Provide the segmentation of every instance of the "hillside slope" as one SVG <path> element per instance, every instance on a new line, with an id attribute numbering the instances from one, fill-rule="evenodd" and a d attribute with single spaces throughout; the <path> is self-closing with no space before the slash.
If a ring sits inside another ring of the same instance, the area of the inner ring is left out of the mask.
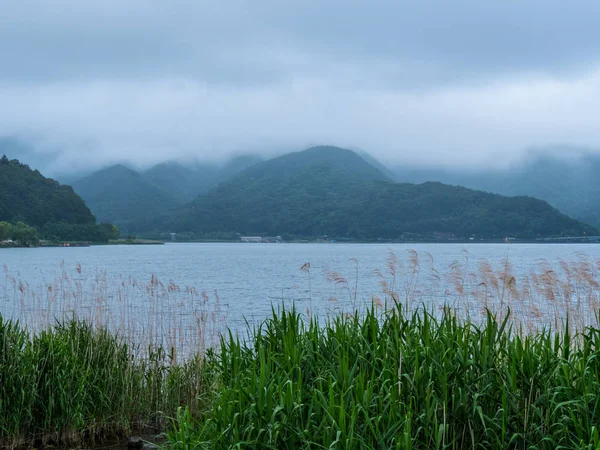
<path id="1" fill-rule="evenodd" d="M 137 172 L 122 165 L 115 165 L 94 173 L 74 183 L 73 188 L 84 200 L 99 220 L 114 223 L 122 231 L 131 233 L 154 228 L 171 209 L 182 204 L 177 198 L 164 189 L 146 180 Z"/>
<path id="2" fill-rule="evenodd" d="M 289 235 L 311 237 L 324 235 L 353 238 L 397 238 L 406 233 L 429 235 L 440 232 L 466 237 L 475 235 L 488 238 L 510 236 L 525 238 L 571 234 L 596 233 L 597 231 L 562 214 L 543 201 L 528 197 L 511 198 L 439 183 L 411 184 L 396 184 L 354 152 L 334 147 L 316 147 L 304 151 L 286 155 L 255 165 L 192 202 L 170 225 L 173 232 L 192 231 L 197 233 L 236 232 L 244 234 Z"/>
<path id="3" fill-rule="evenodd" d="M 0 160 L 0 221 L 9 221 L 20 220 L 32 226 L 41 227 L 48 223 L 65 222 L 71 224 L 87 225 L 95 223 L 95 219 L 84 202 L 73 190 L 70 186 L 62 185 L 56 181 L 45 177 L 37 170 L 32 170 L 29 166 L 22 164 L 17 160 L 9 160 L 5 155 Z"/>
<path id="4" fill-rule="evenodd" d="M 241 155 L 233 158 L 222 165 L 194 163 L 184 164 L 173 161 L 167 161 L 156 165 L 141 174 L 144 179 L 166 191 L 181 204 L 190 202 L 199 195 L 206 192 L 215 187 L 221 182 L 225 181 L 253 165 L 264 160 L 256 155 Z"/>
<path id="5" fill-rule="evenodd" d="M 600 156 L 589 154 L 578 159 L 564 161 L 551 156 L 536 157 L 516 167 L 500 171 L 478 171 L 442 170 L 402 167 L 397 167 L 393 170 L 399 181 L 414 183 L 429 181 L 436 181 L 448 184 L 454 184 L 509 196 L 520 195 L 529 195 L 546 201 L 554 207 L 576 219 L 600 228 L 600 208 L 597 203 L 600 196 Z"/>
<path id="6" fill-rule="evenodd" d="M 218 167 L 209 165 L 198 165 L 188 166 L 172 161 L 168 161 L 156 165 L 141 174 L 142 178 L 150 183 L 155 187 L 159 187 L 169 194 L 173 198 L 176 203 L 186 203 L 192 200 L 200 194 L 209 190 L 215 186 L 217 177 Z"/>
<path id="7" fill-rule="evenodd" d="M 73 183 L 73 188 L 85 201 L 98 219 L 116 224 L 123 232 L 132 233 L 164 231 L 163 225 L 173 214 L 173 210 L 181 207 L 203 193 L 215 187 L 221 182 L 230 178 L 261 160 L 258 156 L 246 155 L 232 159 L 223 165 L 200 164 L 192 162 L 186 165 L 172 161 L 160 163 L 143 172 L 139 172 L 119 164 L 95 172 Z"/>

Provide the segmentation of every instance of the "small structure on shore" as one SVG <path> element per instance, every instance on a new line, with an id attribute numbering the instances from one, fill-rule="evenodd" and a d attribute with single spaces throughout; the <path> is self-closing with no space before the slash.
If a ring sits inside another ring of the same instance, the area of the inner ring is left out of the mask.
<path id="1" fill-rule="evenodd" d="M 242 242 L 253 243 L 259 243 L 263 242 L 263 238 L 259 236 L 241 236 L 240 238 Z"/>

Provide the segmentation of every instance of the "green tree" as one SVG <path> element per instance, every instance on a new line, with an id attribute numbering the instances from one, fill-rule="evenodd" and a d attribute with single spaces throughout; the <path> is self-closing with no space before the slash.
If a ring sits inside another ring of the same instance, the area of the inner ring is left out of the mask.
<path id="1" fill-rule="evenodd" d="M 0 240 L 6 240 L 12 238 L 12 225 L 8 222 L 0 222 Z"/>
<path id="2" fill-rule="evenodd" d="M 37 230 L 33 228 L 22 222 L 18 222 L 13 228 L 13 239 L 19 243 L 24 246 L 30 246 L 38 244 Z"/>

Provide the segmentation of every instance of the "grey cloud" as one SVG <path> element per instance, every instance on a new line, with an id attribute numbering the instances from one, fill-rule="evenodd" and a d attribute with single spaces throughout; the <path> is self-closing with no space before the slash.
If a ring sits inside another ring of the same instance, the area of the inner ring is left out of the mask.
<path id="1" fill-rule="evenodd" d="M 60 0 L 43 2 L 24 1 L 5 6 L 0 22 L 0 51 L 5 61 L 3 75 L 17 79 L 70 78 L 105 76 L 183 76 L 210 81 L 246 82 L 256 78 L 269 82 L 275 77 L 288 78 L 298 71 L 304 74 L 319 74 L 321 65 L 329 61 L 360 66 L 367 64 L 389 67 L 387 78 L 403 83 L 459 82 L 461 78 L 496 77 L 516 70 L 560 74 L 583 69 L 598 62 L 600 47 L 600 31 L 597 26 L 600 4 L 589 2 L 564 2 L 553 0 L 523 2 L 439 1 L 404 2 L 385 0 L 374 3 L 356 0 L 285 2 L 270 0 L 250 2 L 240 0 L 196 2 L 188 1 L 159 2 L 129 1 L 82 2 Z"/>
<path id="2" fill-rule="evenodd" d="M 269 154 L 324 143 L 364 149 L 387 162 L 457 165 L 506 165 L 524 158 L 529 148 L 558 142 L 600 148 L 600 135 L 593 120 L 600 106 L 600 28 L 596 26 L 600 3 L 533 0 L 525 3 L 468 1 L 370 2 L 352 0 L 285 2 L 273 0 L 188 1 L 148 2 L 140 0 L 79 2 L 66 0 L 31 1 L 5 3 L 0 19 L 0 136 L 15 136 L 30 143 L 40 155 L 57 155 L 51 170 L 59 171 L 125 160 L 148 164 L 170 158 L 220 159 L 247 150 Z"/>

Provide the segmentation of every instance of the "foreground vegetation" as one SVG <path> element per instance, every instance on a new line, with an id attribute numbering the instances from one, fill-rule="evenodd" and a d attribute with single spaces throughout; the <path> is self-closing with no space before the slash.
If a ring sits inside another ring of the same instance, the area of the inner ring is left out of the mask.
<path id="1" fill-rule="evenodd" d="M 529 336 L 521 336 L 489 314 L 483 326 L 460 322 L 448 309 L 437 319 L 430 315 L 415 313 L 406 317 L 398 307 L 382 318 L 372 310 L 363 317 L 337 317 L 322 328 L 315 319 L 307 323 L 294 312 L 275 313 L 262 327 L 250 345 L 231 337 L 223 340 L 220 350 L 208 353 L 207 364 L 217 375 L 217 390 L 208 409 L 197 417 L 184 409 L 180 410 L 175 428 L 169 433 L 170 443 L 177 448 L 330 449 L 493 448 L 596 448 L 600 443 L 596 425 L 600 419 L 600 329 L 588 329 L 573 341 L 570 333 L 553 334 L 550 330 Z"/>
<path id="2" fill-rule="evenodd" d="M 164 429 L 166 417 L 175 412 L 178 406 L 185 405 L 195 411 L 201 397 L 202 381 L 201 361 L 196 357 L 180 365 L 173 364 L 170 355 L 160 348 L 152 350 L 146 358 L 137 358 L 135 349 L 123 342 L 119 337 L 80 321 L 71 320 L 32 336 L 16 323 L 3 320 L 0 315 L 0 448 L 6 447 L 39 445 L 43 443 L 68 444 L 93 441 L 108 436 L 130 433 L 134 431 Z"/>
<path id="3" fill-rule="evenodd" d="M 26 444 L 41 439 L 62 443 L 86 440 L 148 427 L 167 429 L 168 445 L 174 448 L 322 449 L 461 448 L 598 448 L 600 437 L 596 425 L 600 420 L 600 329 L 588 328 L 581 333 L 542 331 L 525 337 L 512 329 L 507 318 L 500 322 L 490 313 L 482 325 L 458 320 L 449 308 L 436 316 L 421 312 L 406 314 L 399 305 L 384 314 L 372 309 L 363 315 L 340 316 L 320 325 L 316 318 L 304 319 L 294 311 L 278 311 L 257 330 L 252 339 L 242 340 L 230 334 L 223 338 L 219 347 L 179 364 L 159 347 L 142 358 L 118 337 L 74 319 L 32 336 L 13 323 L 0 320 L 0 445 Z"/>
<path id="4" fill-rule="evenodd" d="M 599 262 L 580 254 L 575 261 L 541 262 L 537 270 L 521 275 L 513 274 L 507 257 L 497 270 L 486 260 L 454 262 L 446 273 L 435 270 L 432 258 L 421 258 L 412 250 L 405 261 L 390 253 L 386 270 L 375 272 L 383 292 L 366 309 L 358 289 L 358 260 L 349 261 L 356 272 L 355 281 L 331 270 L 324 274 L 333 287 L 328 298 L 310 294 L 310 265 L 301 266 L 308 285 L 309 301 L 296 303 L 307 313 L 279 310 L 247 337 L 238 338 L 234 332 L 222 334 L 226 323 L 235 327 L 235 318 L 227 319 L 228 303 L 221 305 L 219 295 L 152 278 L 146 283 L 130 278 L 125 280 L 76 266 L 73 274 L 64 267 L 54 281 L 37 287 L 13 277 L 5 266 L 0 283 L 2 314 L 22 320 L 18 323 L 0 320 L 0 447 L 46 442 L 63 445 L 148 430 L 152 433 L 164 432 L 170 447 L 184 449 L 266 449 L 509 448 L 600 448 L 597 424 L 600 418 L 600 331 L 597 313 L 600 308 Z M 79 318 L 57 323 L 55 317 Z M 321 307 L 328 303 L 330 315 Z M 439 310 L 440 303 L 452 306 Z"/>

